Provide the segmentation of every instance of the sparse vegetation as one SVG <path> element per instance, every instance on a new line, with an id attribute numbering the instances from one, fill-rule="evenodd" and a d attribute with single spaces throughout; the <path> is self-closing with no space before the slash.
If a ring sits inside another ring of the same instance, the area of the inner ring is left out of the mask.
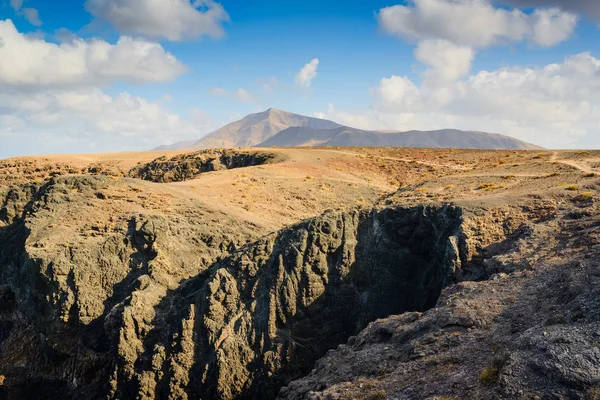
<path id="1" fill-rule="evenodd" d="M 579 186 L 577 185 L 568 185 L 566 188 L 566 190 L 573 191 L 577 191 L 579 190 Z"/>
<path id="2" fill-rule="evenodd" d="M 371 397 L 372 400 L 383 400 L 387 398 L 387 392 L 382 390 L 380 390 L 373 394 Z"/>
<path id="3" fill-rule="evenodd" d="M 580 193 L 574 200 L 577 202 L 584 202 L 589 200 L 592 199 L 593 195 L 593 193 L 591 192 L 582 192 L 584 193 Z"/>
<path id="4" fill-rule="evenodd" d="M 492 385 L 498 382 L 499 373 L 498 368 L 494 367 L 495 366 L 491 366 L 486 368 L 482 371 L 482 372 L 479 377 L 479 382 L 486 385 Z"/>
<path id="5" fill-rule="evenodd" d="M 483 190 L 490 191 L 498 189 L 502 189 L 506 187 L 504 185 L 500 185 L 489 183 L 487 184 L 482 184 L 476 189 L 479 190 Z"/>
<path id="6" fill-rule="evenodd" d="M 479 377 L 479 382 L 486 385 L 493 385 L 498 382 L 500 371 L 504 366 L 508 359 L 506 355 L 502 355 L 494 358 L 492 365 L 484 369 L 481 373 Z"/>

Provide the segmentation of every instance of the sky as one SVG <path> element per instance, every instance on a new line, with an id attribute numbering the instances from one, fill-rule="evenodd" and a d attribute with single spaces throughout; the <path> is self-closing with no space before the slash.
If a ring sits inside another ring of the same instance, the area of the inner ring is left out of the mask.
<path id="1" fill-rule="evenodd" d="M 334 121 L 357 128 L 395 130 L 426 130 L 452 128 L 500 133 L 550 148 L 600 148 L 600 1 L 594 0 L 327 0 L 220 0 L 60 0 L 0 0 L 0 158 L 22 155 L 57 153 L 85 153 L 142 150 L 182 140 L 196 139 L 250 113 L 275 108 Z"/>

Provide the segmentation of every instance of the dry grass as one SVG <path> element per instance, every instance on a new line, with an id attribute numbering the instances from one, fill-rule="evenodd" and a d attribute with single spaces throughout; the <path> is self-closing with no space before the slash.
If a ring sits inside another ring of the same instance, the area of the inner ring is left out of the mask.
<path id="1" fill-rule="evenodd" d="M 497 383 L 499 376 L 499 371 L 497 367 L 491 366 L 492 367 L 485 368 L 482 372 L 479 377 L 479 382 L 480 382 L 486 385 L 492 385 L 496 383 Z"/>
<path id="2" fill-rule="evenodd" d="M 574 200 L 578 202 L 584 202 L 589 200 L 593 198 L 593 193 L 591 192 L 582 192 L 584 193 L 580 193 Z"/>

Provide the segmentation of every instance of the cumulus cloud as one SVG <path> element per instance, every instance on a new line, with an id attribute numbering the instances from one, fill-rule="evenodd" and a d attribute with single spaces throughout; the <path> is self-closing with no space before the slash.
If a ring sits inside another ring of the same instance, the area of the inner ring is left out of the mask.
<path id="1" fill-rule="evenodd" d="M 137 83 L 171 81 L 187 70 L 173 55 L 168 53 L 158 44 L 144 40 L 121 37 L 115 45 L 99 39 L 84 40 L 78 38 L 59 45 L 19 33 L 11 21 L 0 21 L 0 59 L 11 60 L 11 63 L 0 63 L 0 85 L 38 87 L 72 87 L 101 85 L 117 81 L 124 81 Z"/>
<path id="2" fill-rule="evenodd" d="M 240 102 L 252 102 L 256 101 L 256 97 L 251 93 L 245 89 L 240 88 L 240 89 L 233 91 L 228 91 L 222 88 L 213 88 L 208 90 L 208 94 L 220 97 L 228 97 Z"/>
<path id="3" fill-rule="evenodd" d="M 86 10 L 96 17 L 109 22 L 120 32 L 126 34 L 138 34 L 175 41 L 194 39 L 204 36 L 220 37 L 224 35 L 223 23 L 229 21 L 229 16 L 221 5 L 212 0 L 87 0 L 85 4 Z"/>
<path id="4" fill-rule="evenodd" d="M 186 71 L 186 67 L 159 45 L 145 40 L 122 37 L 114 45 L 99 39 L 85 40 L 71 36 L 60 44 L 46 42 L 43 38 L 20 34 L 10 20 L 0 21 L 0 60 L 12 60 L 0 64 L 0 135 L 4 144 L 0 149 L 0 156 L 7 156 L 9 150 L 30 153 L 34 151 L 62 151 L 66 148 L 77 148 L 82 151 L 115 151 L 114 142 L 120 143 L 118 149 L 145 149 L 160 142 L 195 137 L 203 133 L 198 112 L 191 112 L 189 121 L 163 107 L 169 97 L 153 102 L 126 92 L 113 96 L 103 93 L 99 86 L 117 82 L 141 83 L 170 81 Z"/>
<path id="5" fill-rule="evenodd" d="M 319 59 L 315 58 L 303 67 L 302 67 L 295 77 L 295 82 L 297 86 L 305 88 L 310 88 L 313 80 L 317 75 L 317 70 L 319 63 Z"/>
<path id="6" fill-rule="evenodd" d="M 577 147 L 583 144 L 600 146 L 600 142 L 592 137 L 597 133 L 600 116 L 600 61 L 587 52 L 567 57 L 563 62 L 536 68 L 514 67 L 500 69 L 493 71 L 482 71 L 464 78 L 438 85 L 434 88 L 426 88 L 425 83 L 419 87 L 408 78 L 395 76 L 382 79 L 377 87 L 373 89 L 374 103 L 369 111 L 340 112 L 331 107 L 328 111 L 320 115 L 344 123 L 353 123 L 357 126 L 368 129 L 390 129 L 395 130 L 455 128 L 471 130 L 481 130 L 507 134 L 545 146 L 557 148 Z M 446 90 L 448 97 L 441 103 L 436 97 L 436 90 Z"/>
<path id="7" fill-rule="evenodd" d="M 79 147 L 83 151 L 115 151 L 114 142 L 119 143 L 119 149 L 143 149 L 151 147 L 160 142 L 169 142 L 182 138 L 193 138 L 205 133 L 206 117 L 202 118 L 199 110 L 192 110 L 190 120 L 184 120 L 179 115 L 167 110 L 158 102 L 150 102 L 140 97 L 124 92 L 112 97 L 95 88 L 83 88 L 71 90 L 52 90 L 30 94 L 14 91 L 1 91 L 0 96 L 0 131 L 3 136 L 11 132 L 20 134 L 27 141 L 30 136 L 39 138 L 42 133 L 47 137 L 45 141 L 57 140 L 62 143 L 66 140 Z M 40 143 L 45 146 L 52 143 Z"/>
<path id="8" fill-rule="evenodd" d="M 455 80 L 466 75 L 470 72 L 472 61 L 476 53 L 470 47 L 459 46 L 445 40 L 435 39 L 433 40 L 426 40 L 420 43 L 415 52 L 415 58 L 422 63 L 429 67 L 425 74 L 425 78 L 429 83 L 438 84 Z"/>
<path id="9" fill-rule="evenodd" d="M 494 7 L 489 0 L 412 0 L 406 5 L 397 5 L 380 9 L 378 16 L 379 23 L 384 32 L 415 42 L 431 39 L 440 39 L 449 41 L 458 45 L 476 48 L 484 48 L 496 45 L 527 40 L 540 46 L 549 47 L 568 39 L 572 35 L 577 22 L 577 16 L 556 8 L 536 10 L 530 15 L 516 9 L 510 10 Z"/>
<path id="10" fill-rule="evenodd" d="M 498 0 L 498 1 L 511 6 L 519 8 L 534 7 L 557 7 L 565 11 L 583 15 L 584 16 L 594 19 L 600 23 L 600 2 L 597 0 Z"/>

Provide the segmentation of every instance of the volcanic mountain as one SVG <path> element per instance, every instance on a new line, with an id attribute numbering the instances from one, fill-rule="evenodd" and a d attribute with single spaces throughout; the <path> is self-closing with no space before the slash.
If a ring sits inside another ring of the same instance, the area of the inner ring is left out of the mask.
<path id="1" fill-rule="evenodd" d="M 542 149 L 535 145 L 504 135 L 473 131 L 464 131 L 453 129 L 427 131 L 390 132 L 362 130 L 344 126 L 328 120 L 299 115 L 272 108 L 261 113 L 251 114 L 240 120 L 232 123 L 198 140 L 186 141 L 159 147 L 154 150 L 171 150 L 244 147 L 262 147 L 333 146 L 375 146 L 437 148 L 507 149 L 518 150 Z"/>

